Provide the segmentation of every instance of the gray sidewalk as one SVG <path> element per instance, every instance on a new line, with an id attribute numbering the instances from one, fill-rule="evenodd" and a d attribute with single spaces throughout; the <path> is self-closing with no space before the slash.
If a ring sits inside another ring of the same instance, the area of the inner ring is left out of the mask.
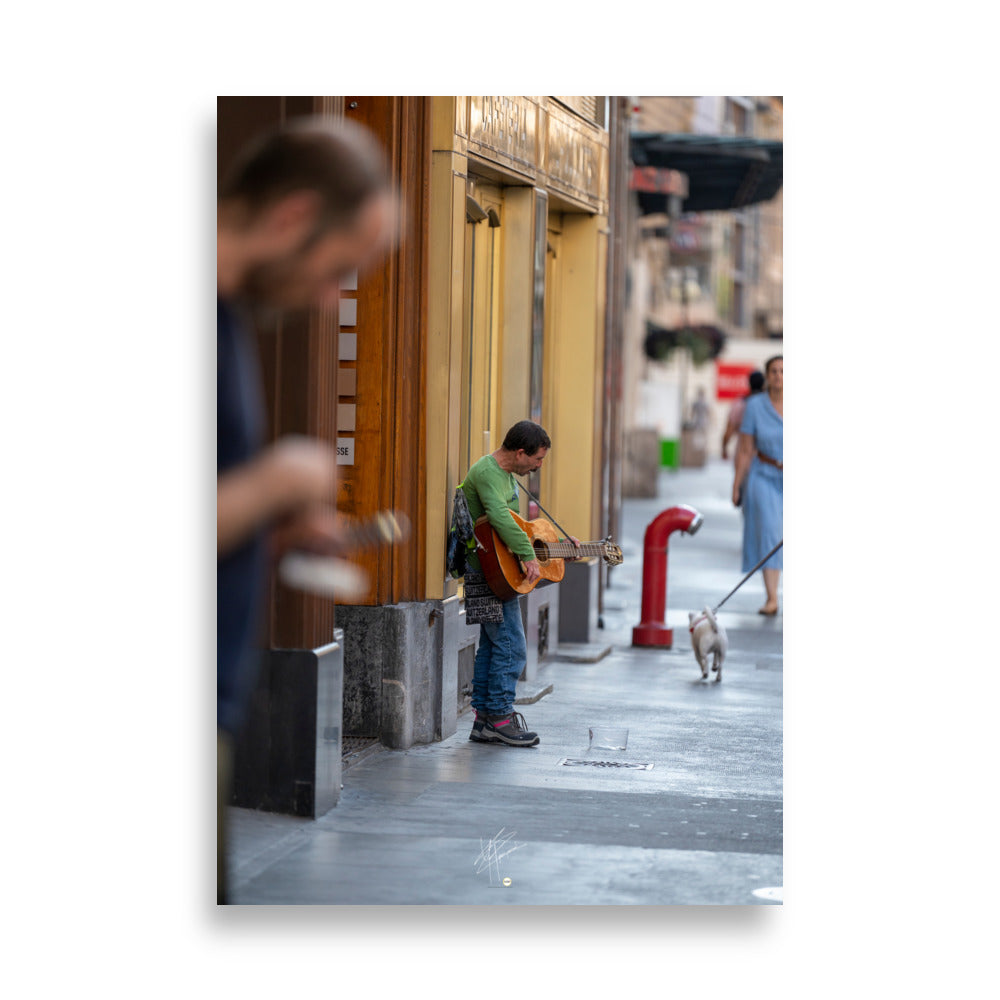
<path id="1" fill-rule="evenodd" d="M 757 615 L 765 594 L 758 574 L 730 599 L 718 615 L 730 638 L 721 684 L 703 682 L 690 648 L 687 613 L 718 602 L 740 581 L 741 518 L 729 500 L 731 465 L 717 460 L 704 468 L 663 472 L 657 499 L 625 501 L 621 540 L 626 562 L 612 573 L 600 639 L 613 650 L 597 662 L 547 661 L 538 678 L 553 689 L 538 702 L 517 706 L 542 742 L 530 750 L 470 743 L 471 713 L 460 717 L 458 733 L 440 743 L 400 751 L 382 750 L 348 768 L 339 805 L 316 821 L 233 808 L 233 903 L 241 904 L 657 905 L 770 903 L 780 901 L 782 881 L 782 621 Z M 633 648 L 630 631 L 640 618 L 643 532 L 662 509 L 683 502 L 705 515 L 698 534 L 670 536 L 666 624 L 675 630 L 672 650 Z M 588 730 L 595 725 L 629 729 L 625 751 L 590 749 Z"/>

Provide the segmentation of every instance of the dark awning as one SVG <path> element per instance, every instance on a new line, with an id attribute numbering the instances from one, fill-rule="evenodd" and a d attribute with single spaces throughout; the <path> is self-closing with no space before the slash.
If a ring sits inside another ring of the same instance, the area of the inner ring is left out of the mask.
<path id="1" fill-rule="evenodd" d="M 726 334 L 715 326 L 704 324 L 691 325 L 678 328 L 666 328 L 647 318 L 644 346 L 646 356 L 652 360 L 663 361 L 667 360 L 673 350 L 679 347 L 688 348 L 695 363 L 699 364 L 716 357 L 721 353 L 726 341 Z"/>
<path id="2" fill-rule="evenodd" d="M 689 212 L 735 209 L 771 199 L 783 185 L 782 141 L 756 139 L 740 136 L 716 136 L 680 133 L 634 133 L 630 138 L 632 162 L 638 167 L 657 167 L 677 171 L 688 176 L 689 194 L 682 202 L 682 211 Z M 637 191 L 642 214 L 667 212 L 668 193 Z"/>

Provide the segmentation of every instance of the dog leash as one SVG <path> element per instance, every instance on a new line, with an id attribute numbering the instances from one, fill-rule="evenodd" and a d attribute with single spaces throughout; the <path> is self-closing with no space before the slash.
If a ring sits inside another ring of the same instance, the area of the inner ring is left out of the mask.
<path id="1" fill-rule="evenodd" d="M 771 551 L 756 564 L 716 607 L 712 609 L 713 616 L 717 612 L 728 599 L 768 560 L 783 546 L 783 538 Z M 703 615 L 691 622 L 689 631 L 693 632 L 694 627 L 707 617 Z"/>
<path id="2" fill-rule="evenodd" d="M 713 609 L 713 615 L 757 570 L 781 548 L 783 544 L 783 538 L 773 549 L 754 566 L 722 601 Z"/>

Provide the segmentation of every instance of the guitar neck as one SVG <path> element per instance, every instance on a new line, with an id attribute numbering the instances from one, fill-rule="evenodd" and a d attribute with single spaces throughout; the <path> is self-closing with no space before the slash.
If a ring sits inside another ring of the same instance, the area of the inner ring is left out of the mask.
<path id="1" fill-rule="evenodd" d="M 547 543 L 546 547 L 549 558 L 567 558 L 604 557 L 606 549 L 604 543 L 598 542 L 581 543 L 579 548 L 570 542 L 562 542 L 558 543 Z"/>

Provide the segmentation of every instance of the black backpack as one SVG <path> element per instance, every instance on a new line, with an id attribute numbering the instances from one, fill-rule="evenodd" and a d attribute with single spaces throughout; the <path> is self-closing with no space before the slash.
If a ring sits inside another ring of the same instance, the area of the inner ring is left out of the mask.
<path id="1" fill-rule="evenodd" d="M 446 561 L 448 573 L 454 578 L 461 578 L 465 575 L 468 552 L 475 546 L 474 527 L 464 491 L 460 483 L 454 494 L 451 524 L 448 535 Z"/>

